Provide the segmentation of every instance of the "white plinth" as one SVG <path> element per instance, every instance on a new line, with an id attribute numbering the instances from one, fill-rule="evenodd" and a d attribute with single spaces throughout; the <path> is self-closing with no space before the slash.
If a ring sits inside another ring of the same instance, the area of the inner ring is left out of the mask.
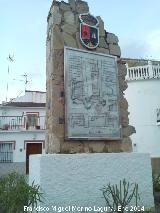
<path id="1" fill-rule="evenodd" d="M 42 206 L 49 207 L 51 212 L 56 212 L 52 210 L 51 206 L 58 206 L 62 207 L 71 205 L 83 207 L 105 206 L 105 201 L 102 195 L 101 188 L 109 183 L 114 184 L 125 178 L 128 182 L 135 182 L 139 184 L 139 191 L 141 199 L 140 205 L 145 206 L 146 210 L 154 207 L 152 183 L 151 161 L 149 154 L 125 153 L 120 153 L 116 154 L 68 154 L 36 155 L 30 156 L 30 169 L 29 182 L 31 183 L 33 180 L 41 186 L 46 200 L 44 204 L 39 204 Z"/>

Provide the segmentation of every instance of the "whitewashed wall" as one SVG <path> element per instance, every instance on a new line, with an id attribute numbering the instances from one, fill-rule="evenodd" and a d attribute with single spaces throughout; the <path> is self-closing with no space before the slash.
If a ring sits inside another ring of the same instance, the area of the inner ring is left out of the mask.
<path id="1" fill-rule="evenodd" d="M 41 155 L 32 155 L 30 158 L 30 172 L 29 179 L 30 185 L 33 180 L 40 185 L 44 194 L 45 199 L 45 203 L 40 204 L 40 206 L 50 208 L 49 212 L 53 212 L 51 206 L 58 206 L 62 207 L 72 205 L 87 207 L 99 206 L 100 207 L 105 206 L 105 202 L 100 189 L 109 182 L 113 184 L 118 183 L 121 179 L 126 178 L 126 180 L 131 182 L 135 182 L 139 184 L 139 189 L 141 200 L 142 201 L 138 204 L 145 207 L 146 210 L 154 206 L 152 186 L 152 178 L 150 157 L 148 154 L 126 153 L 116 154 L 72 154 L 63 155 L 65 154 Z"/>
<path id="2" fill-rule="evenodd" d="M 29 131 L 30 130 L 24 131 L 8 131 L 8 130 L 4 133 L 0 132 L 0 141 L 15 141 L 15 150 L 13 152 L 13 162 L 25 162 L 26 160 L 26 148 L 24 147 L 25 143 L 24 145 L 25 140 L 29 141 L 36 140 L 36 141 L 41 140 L 45 140 L 45 130 Z M 44 154 L 45 152 L 45 150 L 42 144 L 43 152 Z"/>
<path id="3" fill-rule="evenodd" d="M 0 116 L 22 116 L 22 114 L 26 115 L 26 112 L 39 112 L 40 117 L 41 116 L 45 116 L 45 108 L 43 107 L 36 107 L 38 108 L 34 107 L 17 107 L 11 106 L 13 107 L 8 107 L 0 108 Z"/>
<path id="4" fill-rule="evenodd" d="M 46 101 L 46 94 L 45 92 L 35 91 L 25 91 L 25 95 L 23 96 L 21 96 L 12 100 L 12 102 L 28 102 L 41 103 L 45 103 Z"/>
<path id="5" fill-rule="evenodd" d="M 33 142 L 44 143 L 41 141 L 45 141 L 45 136 L 46 130 L 41 130 L 46 127 L 45 126 L 45 107 L 25 107 L 5 106 L 5 104 L 0 106 L 0 116 L 27 116 L 25 115 L 29 112 L 33 113 L 34 112 L 38 112 L 40 117 L 39 124 L 41 128 L 40 130 L 26 130 L 25 126 L 23 129 L 23 127 L 19 129 L 10 128 L 10 129 L 5 131 L 5 130 L 0 129 L 0 142 L 14 141 L 15 143 L 15 148 L 13 151 L 13 163 L 0 163 L 0 175 L 2 175 L 14 170 L 24 174 L 25 173 L 26 151 L 26 146 L 25 148 L 26 143 L 35 143 Z M 46 93 L 35 91 L 26 91 L 25 95 L 17 98 L 12 101 L 13 102 L 21 102 L 40 103 L 45 103 Z M 1 128 L 4 124 L 10 123 L 12 118 L 6 117 L 7 118 L 1 120 L 0 125 Z M 45 153 L 45 148 L 42 143 L 42 153 Z M 22 124 L 23 126 L 24 124 L 24 117 L 23 117 Z"/>
<path id="6" fill-rule="evenodd" d="M 134 150 L 141 153 L 145 152 L 146 153 L 150 153 L 152 158 L 153 157 L 160 157 L 160 126 L 156 126 L 156 109 L 160 107 L 160 97 L 159 93 L 160 89 L 160 79 L 154 79 L 150 80 L 144 79 L 146 80 L 130 81 L 128 83 L 128 88 L 125 93 L 126 93 L 126 97 L 129 104 L 129 110 L 130 114 L 129 116 L 130 124 L 134 126 L 136 130 L 136 134 L 131 135 L 133 146 L 134 146 Z M 135 144 L 136 146 L 133 145 Z"/>

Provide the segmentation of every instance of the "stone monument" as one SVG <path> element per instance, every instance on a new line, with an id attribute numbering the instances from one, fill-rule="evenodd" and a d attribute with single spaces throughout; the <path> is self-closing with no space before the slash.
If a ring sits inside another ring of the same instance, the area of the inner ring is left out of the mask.
<path id="1" fill-rule="evenodd" d="M 125 80 L 126 68 L 120 59 L 121 53 L 117 36 L 105 30 L 103 21 L 100 16 L 96 17 L 90 14 L 88 3 L 80 0 L 69 0 L 69 3 L 63 2 L 53 1 L 48 17 L 47 44 L 47 107 L 46 123 L 48 131 L 46 138 L 47 144 L 47 154 L 31 156 L 30 161 L 29 180 L 30 184 L 34 181 L 41 186 L 46 202 L 39 204 L 49 212 L 87 212 L 83 209 L 86 207 L 89 212 L 100 212 L 93 209 L 98 206 L 103 208 L 106 204 L 104 199 L 100 190 L 105 184 L 118 184 L 120 180 L 126 179 L 132 183 L 134 182 L 138 184 L 141 198 L 140 206 L 145 206 L 146 211 L 154 206 L 152 186 L 152 178 L 150 157 L 148 154 L 124 153 L 125 152 L 132 152 L 132 144 L 129 136 L 136 131 L 133 127 L 129 125 L 128 114 L 128 105 L 127 101 L 124 97 L 124 92 L 127 88 L 127 84 Z"/>
<path id="2" fill-rule="evenodd" d="M 118 38 L 115 34 L 111 33 L 104 29 L 104 23 L 100 16 L 95 17 L 89 14 L 89 8 L 87 2 L 79 0 L 69 0 L 69 3 L 54 1 L 53 2 L 48 15 L 48 20 L 47 39 L 46 43 L 47 47 L 47 102 L 46 106 L 47 112 L 46 122 L 48 133 L 46 138 L 47 142 L 47 153 L 103 153 L 132 152 L 132 145 L 130 135 L 135 132 L 135 128 L 129 125 L 128 114 L 128 105 L 127 101 L 124 97 L 124 92 L 127 88 L 127 84 L 125 80 L 126 72 L 126 67 L 121 61 L 121 51 L 118 42 Z M 81 77 L 73 77 L 73 73 L 69 75 L 72 72 L 81 72 Z M 66 137 L 68 131 L 72 131 L 72 136 L 77 135 L 74 137 Z M 102 59 L 104 62 L 101 68 L 100 65 Z M 94 37 L 90 39 L 91 31 Z M 67 46 L 66 51 L 64 56 L 64 50 Z M 77 61 L 82 57 L 82 61 Z M 71 81 L 71 85 L 66 81 Z M 115 136 L 111 133 L 116 132 Z M 108 56 L 116 56 L 113 58 Z M 93 60 L 93 64 L 89 63 Z M 64 72 L 66 77 L 64 80 Z M 80 132 L 83 134 L 76 134 Z"/>

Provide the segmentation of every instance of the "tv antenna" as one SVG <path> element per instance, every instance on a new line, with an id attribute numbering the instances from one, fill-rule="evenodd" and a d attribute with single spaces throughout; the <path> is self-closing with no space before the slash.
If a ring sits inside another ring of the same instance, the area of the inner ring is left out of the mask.
<path id="1" fill-rule="evenodd" d="M 9 55 L 7 59 L 8 60 L 11 62 L 15 61 L 14 60 L 14 54 L 12 57 L 9 53 Z"/>
<path id="2" fill-rule="evenodd" d="M 28 74 L 26 73 L 25 73 L 21 76 L 24 77 L 25 89 L 26 90 L 28 83 L 32 81 L 30 80 L 29 82 L 28 78 Z"/>
<path id="3" fill-rule="evenodd" d="M 9 57 L 8 55 L 7 60 L 9 61 L 8 68 L 8 72 L 7 70 L 8 75 L 7 78 L 7 82 L 6 95 L 6 103 L 8 100 L 8 95 L 9 85 L 8 80 L 9 82 L 10 68 L 10 63 L 14 62 L 14 54 L 12 57 L 9 53 Z"/>
<path id="4" fill-rule="evenodd" d="M 23 79 L 14 79 L 12 80 L 24 82 L 25 86 L 25 91 L 27 88 L 28 83 L 30 83 L 32 81 L 28 79 L 28 74 L 26 73 L 22 74 L 24 75 L 20 75 L 25 79 L 21 80 Z"/>

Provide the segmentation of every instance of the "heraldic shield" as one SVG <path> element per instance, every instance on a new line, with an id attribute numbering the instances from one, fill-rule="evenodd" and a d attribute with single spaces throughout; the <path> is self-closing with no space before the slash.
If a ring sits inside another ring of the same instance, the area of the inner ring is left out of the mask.
<path id="1" fill-rule="evenodd" d="M 81 14 L 80 17 L 81 22 L 80 25 L 80 37 L 82 44 L 86 47 L 90 49 L 95 49 L 99 44 L 99 28 L 98 30 L 97 26 L 99 23 L 97 19 L 91 15 L 89 14 Z"/>
<path id="2" fill-rule="evenodd" d="M 81 40 L 84 45 L 88 48 L 93 49 L 91 48 L 96 48 L 98 46 L 99 42 L 99 33 L 97 28 L 92 26 L 91 26 L 81 23 Z"/>

